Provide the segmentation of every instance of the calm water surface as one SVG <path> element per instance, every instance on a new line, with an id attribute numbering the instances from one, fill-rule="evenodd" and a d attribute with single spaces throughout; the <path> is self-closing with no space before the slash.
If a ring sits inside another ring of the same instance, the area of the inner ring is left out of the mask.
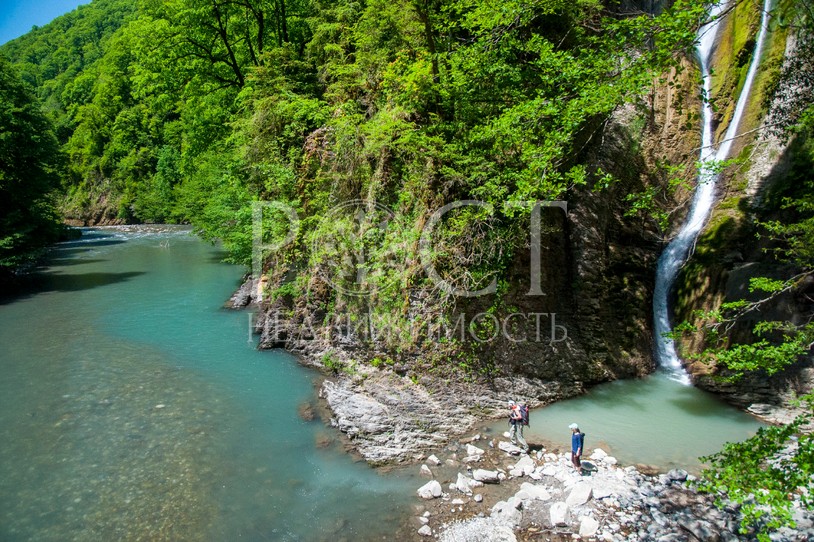
<path id="1" fill-rule="evenodd" d="M 241 268 L 217 263 L 222 254 L 178 227 L 89 229 L 82 240 L 59 245 L 49 265 L 36 275 L 30 291 L 13 299 L 0 301 L 0 440 L 0 540 L 114 540 L 118 539 L 231 540 L 373 540 L 393 537 L 393 528 L 403 523 L 418 481 L 403 473 L 382 474 L 354 460 L 337 447 L 338 435 L 318 421 L 306 422 L 297 417 L 297 406 L 314 398 L 314 375 L 284 352 L 258 352 L 248 333 L 248 313 L 220 309 L 240 280 Z"/>
<path id="2" fill-rule="evenodd" d="M 741 441 L 753 435 L 762 424 L 753 417 L 726 404 L 711 394 L 699 389 L 679 383 L 661 372 L 643 379 L 612 382 L 595 387 L 584 395 L 531 411 L 530 426 L 524 433 L 531 444 L 543 444 L 570 451 L 570 423 L 577 423 L 586 435 L 586 458 L 596 447 L 601 447 L 625 464 L 643 463 L 665 469 L 680 467 L 697 473 L 703 465 L 697 458 L 719 451 L 725 442 Z M 507 429 L 507 422 L 498 422 L 488 428 L 494 433 L 501 433 Z"/>

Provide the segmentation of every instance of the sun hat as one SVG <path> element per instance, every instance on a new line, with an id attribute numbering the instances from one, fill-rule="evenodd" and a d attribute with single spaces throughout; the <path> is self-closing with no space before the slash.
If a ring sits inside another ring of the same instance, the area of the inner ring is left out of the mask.
<path id="1" fill-rule="evenodd" d="M 515 401 L 511 400 L 509 400 L 508 403 L 509 406 L 513 406 L 515 405 Z"/>
<path id="2" fill-rule="evenodd" d="M 569 429 L 578 429 L 578 424 L 574 423 L 573 423 L 569 425 Z"/>

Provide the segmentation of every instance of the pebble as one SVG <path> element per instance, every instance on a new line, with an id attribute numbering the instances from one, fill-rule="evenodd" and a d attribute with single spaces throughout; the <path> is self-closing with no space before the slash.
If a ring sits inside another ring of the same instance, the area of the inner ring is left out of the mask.
<path id="1" fill-rule="evenodd" d="M 617 542 L 638 541 L 676 542 L 689 535 L 702 540 L 719 540 L 726 542 L 738 540 L 738 507 L 730 507 L 720 510 L 714 506 L 713 497 L 699 494 L 684 488 L 684 482 L 692 478 L 687 472 L 677 468 L 660 476 L 643 475 L 634 467 L 616 468 L 614 459 L 601 449 L 595 449 L 592 457 L 596 463 L 596 470 L 582 476 L 570 467 L 570 458 L 563 454 L 542 454 L 544 463 L 537 467 L 532 457 L 523 455 L 512 465 L 508 465 L 509 475 L 516 478 L 527 473 L 542 478 L 541 482 L 523 482 L 512 497 L 494 504 L 490 513 L 466 520 L 447 524 L 439 536 L 440 540 L 452 542 L 476 540 L 515 540 L 513 530 L 522 525 L 555 525 L 558 532 L 566 536 L 570 533 L 574 539 L 600 540 Z M 794 517 L 803 528 L 782 530 L 770 537 L 773 541 L 792 542 L 814 539 L 814 513 L 801 509 L 798 501 Z M 500 469 L 492 470 L 478 469 L 473 472 L 474 480 L 500 480 L 506 476 Z M 513 536 L 508 538 L 491 536 L 499 530 Z M 550 506 L 534 505 L 537 500 L 553 502 Z M 476 502 L 483 502 L 483 494 L 476 494 L 471 498 Z M 498 447 L 506 453 L 509 443 L 499 442 Z"/>

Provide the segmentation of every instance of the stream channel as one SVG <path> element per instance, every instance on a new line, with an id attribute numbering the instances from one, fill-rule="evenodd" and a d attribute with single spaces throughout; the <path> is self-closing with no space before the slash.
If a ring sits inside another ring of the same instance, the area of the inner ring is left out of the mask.
<path id="1" fill-rule="evenodd" d="M 240 282 L 242 268 L 218 262 L 224 254 L 178 227 L 143 228 L 131 227 L 85 230 L 83 239 L 59 245 L 48 264 L 33 276 L 30 290 L 10 300 L 0 300 L 0 491 L 0 541 L 131 540 L 392 540 L 399 525 L 405 525 L 418 481 L 404 471 L 382 473 L 353 458 L 342 449 L 339 433 L 317 421 L 303 421 L 296 412 L 303 401 L 315 402 L 314 380 L 319 377 L 282 351 L 258 351 L 248 332 L 248 314 L 220 308 Z"/>
<path id="2" fill-rule="evenodd" d="M 150 539 L 219 540 L 392 540 L 408 522 L 416 488 L 426 481 L 415 476 L 417 468 L 383 471 L 373 469 L 344 452 L 341 435 L 318 420 L 307 422 L 296 414 L 302 402 L 316 402 L 314 383 L 319 376 L 282 351 L 258 351 L 248 331 L 248 314 L 220 308 L 241 280 L 242 268 L 219 263 L 222 253 L 179 227 L 86 228 L 82 239 L 57 246 L 47 264 L 32 275 L 27 290 L 10 299 L 0 300 L 0 443 L 0 539 L 7 541 Z M 568 444 L 567 423 L 578 421 L 588 436 L 588 449 L 603 444 L 623 462 L 691 466 L 696 456 L 714 451 L 726 440 L 746 438 L 760 424 L 699 390 L 658 375 L 649 379 L 600 385 L 585 396 L 532 412 L 531 441 Z M 506 426 L 492 423 L 495 434 Z"/>

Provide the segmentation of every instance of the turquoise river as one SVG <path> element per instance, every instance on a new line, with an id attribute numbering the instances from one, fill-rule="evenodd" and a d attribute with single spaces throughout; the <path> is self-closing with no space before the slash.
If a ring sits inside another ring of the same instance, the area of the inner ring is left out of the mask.
<path id="1" fill-rule="evenodd" d="M 32 274 L 24 291 L 0 303 L 0 541 L 124 540 L 396 540 L 416 528 L 409 518 L 417 487 L 426 481 L 414 475 L 417 467 L 386 472 L 374 470 L 344 451 L 341 435 L 318 420 L 308 422 L 297 415 L 303 403 L 317 404 L 315 388 L 319 375 L 298 365 L 293 357 L 281 351 L 258 351 L 249 331 L 249 314 L 221 308 L 240 281 L 242 269 L 218 262 L 223 254 L 179 227 L 85 229 L 83 238 L 55 247 L 47 264 Z M 533 412 L 531 441 L 567 443 L 569 422 L 578 421 L 588 435 L 588 447 L 602 445 L 624 462 L 697 467 L 696 457 L 719 448 L 724 441 L 749 437 L 759 425 L 755 420 L 720 403 L 704 393 L 661 377 L 601 386 L 585 396 Z M 499 421 L 479 428 L 490 433 L 503 432 Z"/>

